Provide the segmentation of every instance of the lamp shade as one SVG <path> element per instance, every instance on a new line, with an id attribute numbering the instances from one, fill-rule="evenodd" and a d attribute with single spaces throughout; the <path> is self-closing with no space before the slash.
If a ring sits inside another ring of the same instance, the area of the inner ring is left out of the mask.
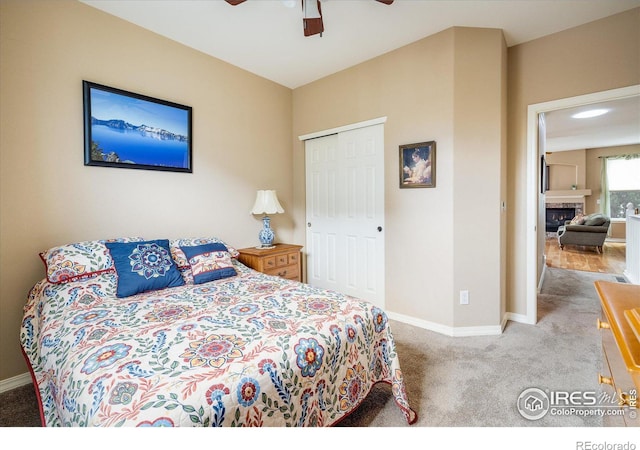
<path id="1" fill-rule="evenodd" d="M 275 190 L 258 190 L 257 193 L 255 203 L 251 211 L 252 214 L 267 214 L 284 213 L 284 209 L 283 209 L 278 200 Z"/>

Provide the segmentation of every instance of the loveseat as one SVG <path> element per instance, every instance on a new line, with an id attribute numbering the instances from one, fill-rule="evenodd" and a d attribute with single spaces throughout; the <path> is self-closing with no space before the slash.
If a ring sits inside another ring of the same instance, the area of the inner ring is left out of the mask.
<path id="1" fill-rule="evenodd" d="M 566 221 L 565 225 L 558 227 L 558 240 L 561 250 L 567 244 L 587 246 L 595 246 L 598 253 L 602 252 L 602 248 L 607 235 L 610 224 L 610 218 L 600 213 L 596 213 L 585 216 L 578 216 L 570 221 Z"/>

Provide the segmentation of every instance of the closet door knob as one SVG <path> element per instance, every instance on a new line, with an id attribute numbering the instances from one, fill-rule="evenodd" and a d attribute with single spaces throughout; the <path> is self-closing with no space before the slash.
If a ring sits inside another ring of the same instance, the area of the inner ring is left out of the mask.
<path id="1" fill-rule="evenodd" d="M 380 226 L 378 226 L 377 229 L 378 232 L 381 232 L 382 231 L 382 227 Z"/>

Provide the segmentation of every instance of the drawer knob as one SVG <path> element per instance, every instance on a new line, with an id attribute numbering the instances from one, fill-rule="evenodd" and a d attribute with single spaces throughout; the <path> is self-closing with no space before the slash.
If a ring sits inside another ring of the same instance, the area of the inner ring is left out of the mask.
<path id="1" fill-rule="evenodd" d="M 606 322 L 601 321 L 598 317 L 597 322 L 597 328 L 600 329 L 610 329 L 610 325 Z"/>
<path id="2" fill-rule="evenodd" d="M 613 385 L 613 381 L 612 378 L 604 376 L 600 374 L 598 374 L 598 383 L 600 384 Z"/>
<path id="3" fill-rule="evenodd" d="M 631 397 L 629 394 L 625 393 L 622 392 L 621 389 L 617 389 L 618 399 L 619 397 L 618 405 L 622 407 L 623 406 L 631 406 Z"/>

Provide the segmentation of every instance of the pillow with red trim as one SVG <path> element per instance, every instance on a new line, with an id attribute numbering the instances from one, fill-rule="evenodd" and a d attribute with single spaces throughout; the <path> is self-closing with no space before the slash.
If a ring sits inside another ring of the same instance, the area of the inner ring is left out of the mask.
<path id="1" fill-rule="evenodd" d="M 212 243 L 196 246 L 186 246 L 180 248 L 186 256 L 191 269 L 194 284 L 199 284 L 234 276 L 237 274 L 230 255 L 226 246 L 221 243 Z"/>
<path id="2" fill-rule="evenodd" d="M 46 277 L 49 282 L 55 284 L 60 284 L 83 279 L 92 278 L 98 275 L 115 271 L 113 260 L 105 244 L 107 242 L 134 242 L 143 241 L 142 237 L 132 237 L 107 240 L 98 240 L 86 241 L 53 247 L 39 254 L 45 266 Z"/>

